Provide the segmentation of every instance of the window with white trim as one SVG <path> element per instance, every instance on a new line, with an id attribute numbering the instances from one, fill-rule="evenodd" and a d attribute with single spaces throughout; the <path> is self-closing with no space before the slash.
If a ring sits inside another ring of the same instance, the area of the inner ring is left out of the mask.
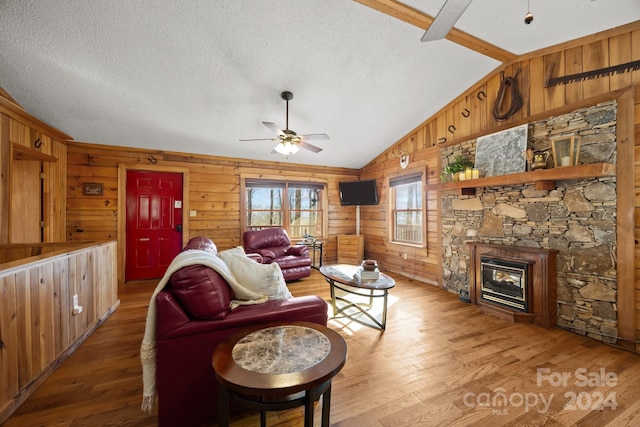
<path id="1" fill-rule="evenodd" d="M 425 242 L 424 224 L 425 218 L 424 205 L 423 176 L 422 172 L 408 173 L 410 174 L 394 177 L 389 179 L 390 234 L 391 242 L 406 244 L 423 246 Z"/>
<path id="2" fill-rule="evenodd" d="M 249 179 L 245 180 L 245 196 L 244 200 L 246 213 L 245 230 L 257 230 L 272 227 L 281 227 L 285 229 L 291 239 L 298 239 L 308 235 L 319 238 L 324 236 L 324 215 L 322 199 L 324 192 L 324 184 L 305 182 L 294 182 L 270 180 Z"/>

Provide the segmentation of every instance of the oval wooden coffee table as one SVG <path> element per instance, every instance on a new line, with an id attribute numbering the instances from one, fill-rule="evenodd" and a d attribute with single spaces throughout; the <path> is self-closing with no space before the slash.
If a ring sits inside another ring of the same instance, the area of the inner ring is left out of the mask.
<path id="1" fill-rule="evenodd" d="M 212 357 L 212 362 L 218 384 L 218 426 L 223 427 L 229 426 L 229 399 L 231 395 L 245 406 L 261 411 L 261 427 L 266 425 L 266 411 L 282 410 L 305 405 L 305 427 L 312 427 L 314 418 L 314 402 L 322 396 L 322 426 L 329 427 L 331 384 L 332 379 L 342 368 L 346 362 L 347 348 L 344 339 L 336 332 L 322 325 L 308 322 L 289 322 L 257 325 L 240 331 L 234 334 L 217 346 Z"/>
<path id="2" fill-rule="evenodd" d="M 395 280 L 383 273 L 379 273 L 379 278 L 375 280 L 362 280 L 357 274 L 358 266 L 345 264 L 320 266 L 320 272 L 330 285 L 333 313 L 334 318 L 342 316 L 369 326 L 371 326 L 357 317 L 363 314 L 383 330 L 386 328 L 388 294 L 389 290 L 395 286 Z M 380 321 L 368 311 L 373 307 L 373 298 L 383 298 L 383 305 L 382 320 Z M 368 303 L 357 301 L 354 297 L 368 297 Z M 342 291 L 345 295 L 337 295 L 336 290 Z"/>

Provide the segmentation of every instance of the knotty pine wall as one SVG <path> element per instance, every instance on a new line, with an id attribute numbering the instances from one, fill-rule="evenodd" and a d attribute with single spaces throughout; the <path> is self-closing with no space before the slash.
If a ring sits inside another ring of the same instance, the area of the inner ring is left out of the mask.
<path id="1" fill-rule="evenodd" d="M 183 171 L 188 178 L 188 199 L 183 205 L 186 210 L 197 210 L 197 217 L 188 217 L 183 226 L 185 243 L 191 237 L 203 235 L 211 238 L 221 250 L 241 245 L 241 177 L 247 176 L 304 181 L 325 182 L 327 187 L 328 203 L 327 222 L 329 235 L 324 237 L 324 262 L 336 261 L 336 235 L 355 233 L 355 208 L 340 206 L 338 181 L 358 179 L 359 171 L 351 169 L 293 164 L 277 162 L 266 162 L 220 157 L 105 146 L 74 142 L 69 142 L 67 146 L 67 240 L 107 240 L 124 236 L 123 224 L 119 225 L 118 216 L 125 211 L 119 200 L 119 180 L 118 176 L 121 164 L 131 169 Z M 86 196 L 82 194 L 82 182 L 96 182 L 104 184 L 103 196 Z M 124 243 L 119 247 L 121 270 L 124 262 Z M 119 276 L 121 283 L 123 276 L 121 272 Z"/>
<path id="2" fill-rule="evenodd" d="M 66 147 L 64 142 L 69 136 L 31 116 L 12 100 L 5 97 L 6 93 L 0 87 L 0 167 L 2 174 L 0 181 L 0 243 L 48 242 L 65 241 L 66 165 Z M 44 223 L 42 238 L 40 236 L 40 228 L 41 210 Z M 44 174 L 41 182 L 40 176 L 41 169 Z M 17 147 L 21 147 L 22 152 L 18 153 Z"/>
<path id="3" fill-rule="evenodd" d="M 635 314 L 636 330 L 636 336 L 640 339 L 640 84 L 636 84 L 635 88 L 634 111 L 634 155 L 633 162 L 634 168 L 633 179 L 635 196 L 634 201 L 634 225 L 635 247 L 634 259 L 635 271 L 635 293 L 634 297 L 636 316 Z M 636 343 L 636 351 L 640 353 L 640 343 Z"/>
<path id="4" fill-rule="evenodd" d="M 362 210 L 367 213 L 361 227 L 365 237 L 365 255 L 375 259 L 390 270 L 426 282 L 442 284 L 438 196 L 436 191 L 426 191 L 428 248 L 421 249 L 389 243 L 386 216 L 387 178 L 399 171 L 399 155 L 408 154 L 410 159 L 409 167 L 426 166 L 428 182 L 437 182 L 441 171 L 439 148 L 459 144 L 464 141 L 533 121 L 557 115 L 610 99 L 618 99 L 618 176 L 624 178 L 618 180 L 618 211 L 624 213 L 618 217 L 618 297 L 620 334 L 630 347 L 635 346 L 640 332 L 640 247 L 637 243 L 640 239 L 640 205 L 640 71 L 633 71 L 545 88 L 545 77 L 560 77 L 640 60 L 640 21 L 525 55 L 497 69 L 395 143 L 361 170 L 362 178 L 376 178 L 382 189 L 380 209 Z M 519 71 L 518 80 L 523 99 L 523 107 L 507 121 L 497 123 L 492 114 L 493 103 L 500 85 L 501 75 L 512 76 Z"/>

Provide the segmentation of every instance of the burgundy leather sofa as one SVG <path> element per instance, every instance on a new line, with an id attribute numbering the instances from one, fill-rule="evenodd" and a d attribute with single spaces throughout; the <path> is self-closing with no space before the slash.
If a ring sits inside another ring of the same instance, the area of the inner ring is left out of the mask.
<path id="1" fill-rule="evenodd" d="M 286 230 L 282 228 L 269 228 L 261 230 L 244 232 L 243 237 L 243 243 L 244 249 L 247 254 L 259 254 L 262 258 L 262 263 L 277 263 L 280 267 L 286 282 L 310 276 L 311 272 L 311 259 L 309 255 L 308 248 L 304 245 L 292 245 L 288 237 Z"/>
<path id="2" fill-rule="evenodd" d="M 156 382 L 158 401 L 159 427 L 211 425 L 217 421 L 217 385 L 211 361 L 213 351 L 220 342 L 243 327 L 275 321 L 307 321 L 327 325 L 327 303 L 319 296 L 305 296 L 284 300 L 270 300 L 265 303 L 253 305 L 243 305 L 231 310 L 230 303 L 234 296 L 227 282 L 212 269 L 199 264 L 182 268 L 172 275 L 169 282 L 156 298 L 157 309 L 156 322 Z"/>

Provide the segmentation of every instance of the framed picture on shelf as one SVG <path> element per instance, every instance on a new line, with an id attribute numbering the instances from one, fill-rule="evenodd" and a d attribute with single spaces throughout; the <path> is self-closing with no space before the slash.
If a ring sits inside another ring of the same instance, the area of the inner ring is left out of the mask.
<path id="1" fill-rule="evenodd" d="M 477 138 L 475 167 L 485 177 L 518 173 L 526 171 L 526 152 L 527 146 L 528 124 L 519 126 Z"/>

